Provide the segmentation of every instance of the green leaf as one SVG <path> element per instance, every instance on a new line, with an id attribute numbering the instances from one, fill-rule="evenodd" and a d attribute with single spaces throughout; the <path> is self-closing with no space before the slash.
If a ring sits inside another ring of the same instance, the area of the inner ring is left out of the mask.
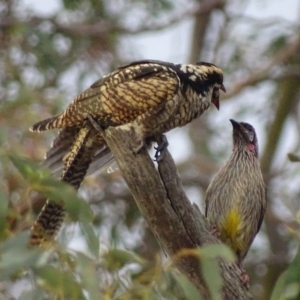
<path id="1" fill-rule="evenodd" d="M 206 283 L 210 292 L 211 299 L 214 300 L 222 300 L 221 292 L 223 283 L 223 279 L 222 278 L 217 260 L 207 257 L 201 257 L 201 267 L 203 276 Z"/>
<path id="2" fill-rule="evenodd" d="M 300 162 L 300 156 L 296 154 L 292 153 L 288 153 L 288 159 L 292 162 Z"/>
<path id="3" fill-rule="evenodd" d="M 283 293 L 285 285 L 286 279 L 286 272 L 288 271 L 286 271 L 282 273 L 278 279 L 274 288 L 272 292 L 272 295 L 270 300 L 278 300 L 280 299 L 280 295 Z"/>
<path id="4" fill-rule="evenodd" d="M 227 245 L 223 244 L 210 244 L 212 245 L 207 245 L 203 247 L 199 248 L 201 259 L 202 257 L 213 258 L 223 257 L 226 261 L 231 262 L 235 262 L 236 258 L 234 253 L 233 252 Z"/>
<path id="5" fill-rule="evenodd" d="M 99 235 L 97 235 L 93 227 L 90 223 L 85 222 L 81 222 L 80 225 L 81 230 L 83 233 L 88 246 L 89 250 L 94 257 L 98 259 L 99 257 L 99 239 L 100 239 Z"/>
<path id="6" fill-rule="evenodd" d="M 126 265 L 127 264 L 134 262 L 141 264 L 144 262 L 139 256 L 131 252 L 126 251 L 117 249 L 113 249 L 103 255 L 104 265 L 109 271 L 116 271 L 120 269 Z"/>
<path id="7" fill-rule="evenodd" d="M 210 292 L 211 298 L 214 300 L 222 300 L 221 291 L 223 283 L 223 279 L 220 273 L 220 269 L 218 263 L 218 258 L 222 258 L 231 263 L 234 263 L 236 259 L 235 255 L 229 247 L 223 244 L 213 244 L 211 245 L 207 245 L 198 249 L 201 266 L 202 274 Z"/>
<path id="8" fill-rule="evenodd" d="M 37 276 L 37 280 L 38 284 L 53 295 L 64 297 L 69 297 L 73 300 L 80 299 L 86 299 L 83 295 L 81 287 L 79 283 L 75 279 L 72 273 L 68 271 L 63 271 L 55 268 L 49 265 L 49 266 L 40 267 L 35 269 L 35 272 Z"/>
<path id="9" fill-rule="evenodd" d="M 8 196 L 1 191 L 0 192 L 0 238 L 4 236 L 4 232 L 7 225 L 7 221 L 8 205 Z"/>
<path id="10" fill-rule="evenodd" d="M 28 233 L 22 233 L 7 240 L 1 244 L 0 250 L 1 254 L 0 263 L 0 280 L 7 279 L 13 275 L 17 275 L 22 272 L 23 272 L 29 268 L 34 267 L 38 263 L 41 252 L 40 249 L 34 249 L 32 250 L 28 249 Z"/>
<path id="11" fill-rule="evenodd" d="M 272 295 L 271 300 L 284 299 L 295 300 L 299 300 L 300 298 L 300 250 L 292 263 L 291 261 L 291 263 L 288 268 L 278 279 L 273 292 Z"/>
<path id="12" fill-rule="evenodd" d="M 187 278 L 187 277 L 182 274 L 179 274 L 177 275 L 178 279 L 177 283 L 179 284 L 183 291 L 185 297 L 187 297 L 184 299 L 190 300 L 199 299 L 197 300 L 202 300 L 202 297 L 197 289 Z"/>
<path id="13" fill-rule="evenodd" d="M 99 286 L 99 274 L 97 274 L 97 269 L 95 266 L 95 261 L 92 259 L 83 254 L 79 253 L 77 253 L 76 264 L 77 262 L 76 268 L 82 284 L 82 288 L 86 290 L 89 294 L 89 298 L 88 299 L 92 300 L 96 300 L 101 299 L 100 291 Z"/>
<path id="14" fill-rule="evenodd" d="M 54 201 L 59 203 L 63 202 L 67 211 L 72 219 L 81 221 L 90 222 L 92 221 L 93 215 L 91 210 L 87 203 L 84 200 L 77 196 L 77 193 L 71 186 L 52 177 L 49 172 L 26 158 L 22 158 L 14 154 L 10 154 L 8 157 L 24 178 L 28 184 L 30 188 L 34 189 L 42 195 Z"/>

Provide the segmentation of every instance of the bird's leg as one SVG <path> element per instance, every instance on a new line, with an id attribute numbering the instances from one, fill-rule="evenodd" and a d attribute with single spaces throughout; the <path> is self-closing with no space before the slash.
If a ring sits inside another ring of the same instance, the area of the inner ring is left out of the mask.
<path id="1" fill-rule="evenodd" d="M 132 124 L 131 130 L 133 129 L 135 133 L 134 136 L 134 143 L 138 146 L 135 146 L 132 150 L 134 154 L 138 154 L 144 146 L 145 147 L 147 148 L 146 138 L 146 134 L 145 134 L 143 125 L 141 125 L 139 121 L 137 121 Z"/>
<path id="2" fill-rule="evenodd" d="M 142 141 L 137 140 L 137 146 L 133 148 L 132 149 L 133 153 L 138 154 L 141 150 L 143 147 L 147 146 L 147 145 L 144 139 L 140 140 Z"/>
<path id="3" fill-rule="evenodd" d="M 132 122 L 131 129 L 135 130 L 134 141 L 137 146 L 133 148 L 132 149 L 133 153 L 138 154 L 141 150 L 143 147 L 148 148 L 151 143 L 153 140 L 153 139 L 149 134 L 149 133 L 144 126 L 145 125 L 141 123 L 140 120 L 136 120 L 133 124 Z"/>
<path id="4" fill-rule="evenodd" d="M 211 228 L 211 232 L 210 230 L 211 235 L 212 235 L 217 238 L 219 239 L 220 237 L 220 232 L 217 226 L 218 225 L 212 225 Z"/>
<path id="5" fill-rule="evenodd" d="M 240 263 L 238 260 L 237 265 L 239 268 L 241 272 L 241 273 L 240 277 L 242 282 L 244 286 L 248 287 L 249 285 L 249 280 L 250 280 L 248 275 L 246 271 L 243 267 L 241 261 Z"/>
<path id="6" fill-rule="evenodd" d="M 156 141 L 158 145 L 159 146 L 153 148 L 156 150 L 155 156 L 155 161 L 161 161 L 165 155 L 166 153 L 167 148 L 169 144 L 167 139 L 165 135 L 160 135 L 159 137 L 155 137 Z"/>
<path id="7" fill-rule="evenodd" d="M 104 135 L 104 131 L 101 127 L 92 116 L 91 114 L 87 114 L 87 118 L 88 118 L 91 124 L 97 132 L 99 132 L 101 135 L 102 136 Z"/>

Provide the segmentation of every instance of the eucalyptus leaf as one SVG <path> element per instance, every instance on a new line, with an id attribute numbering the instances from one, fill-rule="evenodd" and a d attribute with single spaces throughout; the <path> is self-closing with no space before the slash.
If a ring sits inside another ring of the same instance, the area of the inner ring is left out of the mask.
<path id="1" fill-rule="evenodd" d="M 198 299 L 196 300 L 201 300 L 203 299 L 196 287 L 187 279 L 187 277 L 180 273 L 180 274 L 177 275 L 178 279 L 177 283 L 180 285 L 186 298 L 184 299 L 189 300 L 193 300 Z"/>
<path id="2" fill-rule="evenodd" d="M 71 272 L 67 271 L 63 271 L 54 267 L 49 265 L 44 267 L 36 268 L 35 272 L 37 276 L 37 281 L 41 287 L 48 291 L 53 295 L 61 297 L 69 297 L 73 300 L 80 299 L 86 299 L 83 294 L 80 284 L 75 280 L 74 276 Z"/>

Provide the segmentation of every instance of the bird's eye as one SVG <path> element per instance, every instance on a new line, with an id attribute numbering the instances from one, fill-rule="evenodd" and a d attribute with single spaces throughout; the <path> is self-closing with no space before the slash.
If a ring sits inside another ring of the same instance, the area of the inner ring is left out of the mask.
<path id="1" fill-rule="evenodd" d="M 251 141 L 252 142 L 254 138 L 254 133 L 252 132 L 246 132 L 248 133 L 249 141 Z"/>

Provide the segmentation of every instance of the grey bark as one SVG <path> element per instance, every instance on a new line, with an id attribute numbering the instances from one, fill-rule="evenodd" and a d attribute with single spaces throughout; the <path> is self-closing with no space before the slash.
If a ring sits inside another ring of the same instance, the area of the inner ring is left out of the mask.
<path id="1" fill-rule="evenodd" d="M 127 184 L 143 216 L 160 244 L 172 259 L 181 249 L 194 249 L 209 244 L 218 243 L 218 240 L 210 234 L 208 225 L 205 218 L 198 208 L 192 205 L 183 190 L 181 182 L 176 167 L 172 158 L 168 151 L 161 162 L 158 163 L 158 170 L 155 166 L 146 149 L 142 149 L 138 155 L 135 155 L 132 150 L 136 146 L 134 142 L 136 138 L 134 130 L 123 130 L 122 127 L 112 128 L 107 129 L 103 135 L 117 162 Z M 240 299 L 254 299 L 240 280 L 240 272 L 235 266 L 220 259 L 219 264 L 224 282 L 222 291 L 223 295 L 223 299 L 229 300 Z M 194 256 L 187 256 L 174 260 L 174 262 L 180 271 L 187 276 L 192 283 L 197 287 L 204 299 L 210 299 L 209 293 L 199 267 L 199 260 Z"/>

